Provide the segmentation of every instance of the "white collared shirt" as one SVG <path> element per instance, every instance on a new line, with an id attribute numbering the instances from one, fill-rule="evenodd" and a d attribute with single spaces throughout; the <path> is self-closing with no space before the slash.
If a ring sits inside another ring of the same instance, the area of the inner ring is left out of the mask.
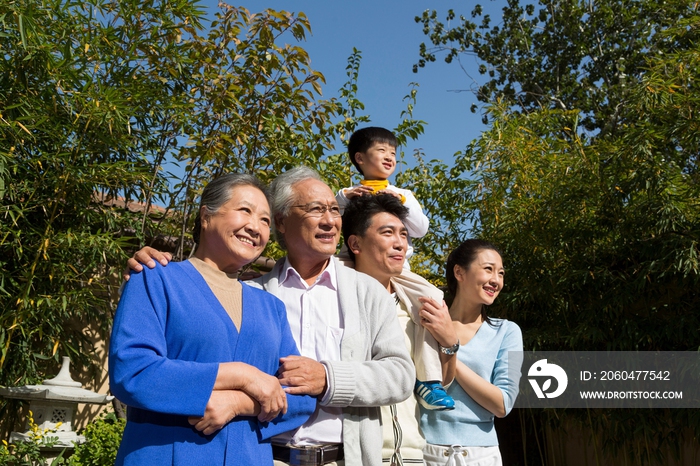
<path id="1" fill-rule="evenodd" d="M 318 361 L 327 360 L 341 361 L 341 342 L 345 326 L 339 305 L 336 268 L 333 259 L 310 287 L 286 259 L 280 271 L 277 297 L 285 303 L 290 329 L 301 355 Z M 290 443 L 296 445 L 309 445 L 329 443 L 342 443 L 342 421 L 343 417 L 341 408 L 322 407 L 318 403 L 316 411 L 307 422 L 296 430 L 275 437 L 275 443 Z"/>

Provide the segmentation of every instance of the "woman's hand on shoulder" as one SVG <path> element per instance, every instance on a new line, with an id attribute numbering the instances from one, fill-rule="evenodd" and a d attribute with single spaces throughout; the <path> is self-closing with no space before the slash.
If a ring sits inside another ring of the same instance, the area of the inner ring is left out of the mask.
<path id="1" fill-rule="evenodd" d="M 444 301 L 440 303 L 433 299 L 428 297 L 421 297 L 419 299 L 423 306 L 419 312 L 421 323 L 433 336 L 442 347 L 451 347 L 459 341 L 453 325 L 449 310 Z"/>

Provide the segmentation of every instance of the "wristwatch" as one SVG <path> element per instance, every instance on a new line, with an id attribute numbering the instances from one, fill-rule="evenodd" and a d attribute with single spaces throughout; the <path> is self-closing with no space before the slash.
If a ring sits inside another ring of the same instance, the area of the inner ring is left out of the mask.
<path id="1" fill-rule="evenodd" d="M 439 345 L 439 348 L 442 353 L 448 355 L 453 355 L 457 353 L 459 349 L 460 345 L 459 339 L 453 346 L 449 347 L 444 347 L 441 345 Z"/>

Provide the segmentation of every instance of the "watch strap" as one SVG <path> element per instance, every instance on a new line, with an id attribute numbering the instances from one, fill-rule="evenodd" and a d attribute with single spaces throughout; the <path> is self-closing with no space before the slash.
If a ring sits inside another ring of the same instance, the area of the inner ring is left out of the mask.
<path id="1" fill-rule="evenodd" d="M 440 351 L 444 354 L 449 355 L 453 355 L 457 353 L 459 349 L 460 345 L 459 339 L 454 345 L 449 347 L 445 347 L 441 345 L 438 344 Z"/>

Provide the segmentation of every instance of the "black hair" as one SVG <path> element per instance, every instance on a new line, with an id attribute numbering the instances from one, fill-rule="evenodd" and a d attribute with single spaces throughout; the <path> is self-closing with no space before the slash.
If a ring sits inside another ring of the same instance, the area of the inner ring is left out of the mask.
<path id="1" fill-rule="evenodd" d="M 267 196 L 265 187 L 254 175 L 237 173 L 229 173 L 221 176 L 209 182 L 202 192 L 200 203 L 200 208 L 196 216 L 193 229 L 193 239 L 195 244 L 199 244 L 201 232 L 201 222 L 202 208 L 206 207 L 205 215 L 210 216 L 214 214 L 227 202 L 231 199 L 233 188 L 240 186 L 251 186 L 257 188 Z"/>
<path id="2" fill-rule="evenodd" d="M 350 160 L 357 169 L 359 173 L 364 175 L 356 159 L 357 152 L 364 153 L 376 143 L 383 143 L 388 144 L 395 148 L 398 146 L 398 140 L 392 132 L 382 127 L 366 127 L 355 131 L 351 136 L 348 143 L 348 152 Z"/>
<path id="3" fill-rule="evenodd" d="M 449 254 L 446 266 L 446 273 L 447 289 L 453 300 L 457 296 L 458 283 L 454 271 L 455 266 L 458 265 L 466 271 L 476 259 L 479 252 L 483 250 L 492 250 L 496 252 L 500 255 L 499 249 L 493 244 L 485 240 L 477 239 L 468 239 L 463 242 Z M 492 322 L 486 314 L 486 306 L 483 305 L 481 311 L 482 320 L 493 326 Z"/>
<path id="4" fill-rule="evenodd" d="M 370 226 L 373 218 L 376 214 L 383 213 L 388 213 L 395 216 L 404 222 L 409 210 L 405 207 L 398 198 L 390 194 L 364 194 L 350 199 L 346 205 L 342 219 L 342 229 L 345 245 L 348 246 L 348 239 L 352 235 L 362 237 Z M 354 261 L 354 253 L 348 248 L 348 253 Z"/>

